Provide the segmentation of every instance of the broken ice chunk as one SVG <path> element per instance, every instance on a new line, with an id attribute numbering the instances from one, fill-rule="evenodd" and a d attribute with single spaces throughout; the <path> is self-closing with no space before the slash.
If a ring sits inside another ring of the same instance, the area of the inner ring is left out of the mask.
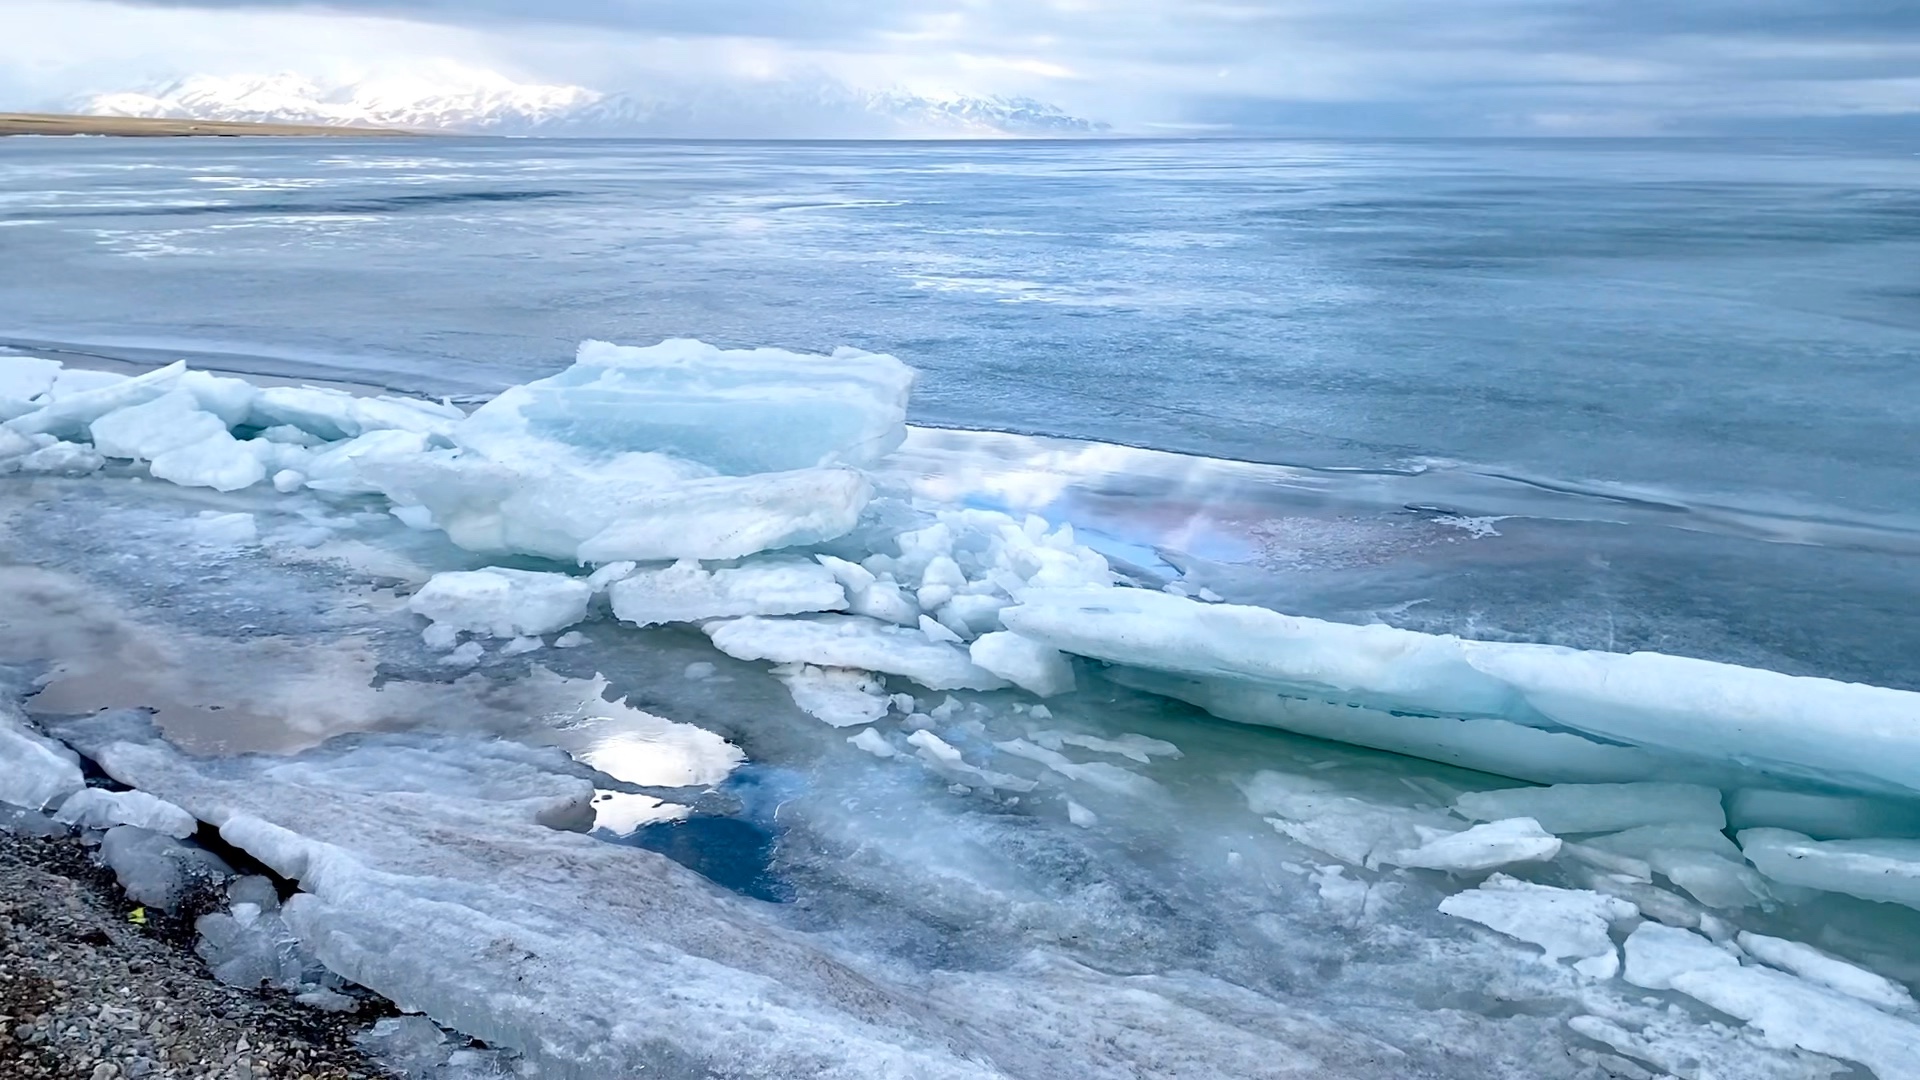
<path id="1" fill-rule="evenodd" d="M 486 649 L 477 641 L 468 641 L 451 650 L 438 660 L 441 664 L 453 667 L 471 667 L 477 665 L 484 657 Z"/>
<path id="2" fill-rule="evenodd" d="M 1689 930 L 1648 922 L 1637 927 L 1624 943 L 1625 965 L 1624 978 L 1630 985 L 1657 990 L 1671 989 L 1674 976 L 1696 971 L 1709 971 L 1738 968 L 1740 964 L 1737 956 L 1704 937 Z"/>
<path id="3" fill-rule="evenodd" d="M 1729 793 L 1727 809 L 1730 826 L 1736 830 L 1766 827 L 1787 829 L 1806 834 L 1815 839 L 1920 838 L 1920 804 L 1863 796 L 1838 796 L 1758 789 L 1741 789 Z"/>
<path id="4" fill-rule="evenodd" d="M 607 592 L 617 618 L 641 626 L 692 622 L 749 615 L 785 615 L 836 610 L 846 606 L 846 594 L 829 569 L 809 559 L 776 557 L 748 561 L 740 566 L 707 571 L 695 560 L 681 560 L 669 568 L 637 571 L 610 584 Z"/>
<path id="5" fill-rule="evenodd" d="M 1746 865 L 1738 848 L 1720 831 L 1700 823 L 1644 826 L 1588 840 L 1591 848 L 1644 861 L 1650 869 L 1661 874 L 1709 907 L 1731 909 L 1746 908 L 1769 900 L 1773 897 L 1759 874 Z"/>
<path id="6" fill-rule="evenodd" d="M 1157 795 L 1161 789 L 1153 781 L 1123 768 L 1101 762 L 1076 763 L 1057 752 L 1040 747 L 1020 739 L 995 743 L 996 748 L 1011 755 L 1039 762 L 1060 775 L 1112 793 L 1138 799 Z"/>
<path id="7" fill-rule="evenodd" d="M 132 825 L 176 838 L 190 837 L 198 830 L 198 821 L 179 807 L 141 791 L 112 792 L 97 788 L 85 788 L 66 799 L 54 815 L 56 820 L 85 829 L 107 829 L 117 825 Z"/>
<path id="8" fill-rule="evenodd" d="M 536 636 L 559 631 L 584 618 L 593 593 L 586 581 L 562 574 L 491 567 L 475 571 L 454 571 L 437 574 L 409 600 L 409 609 L 440 624 L 460 630 L 497 637 Z"/>
<path id="9" fill-rule="evenodd" d="M 1559 853 L 1563 842 L 1545 831 L 1531 818 L 1517 818 L 1478 825 L 1463 832 L 1446 833 L 1421 829 L 1425 841 L 1419 847 L 1379 856 L 1381 862 L 1390 865 L 1464 873 L 1490 869 L 1519 862 L 1539 862 L 1551 860 Z"/>
<path id="10" fill-rule="evenodd" d="M 374 430 L 332 445 L 312 456 L 303 469 L 308 478 L 307 485 L 314 490 L 338 494 L 369 494 L 381 492 L 381 485 L 373 476 L 379 462 L 407 461 L 424 454 L 431 446 L 431 436 L 423 432 L 396 430 Z"/>
<path id="11" fill-rule="evenodd" d="M 960 636 L 944 625 L 927 615 L 921 615 L 917 621 L 918 628 L 928 640 L 936 643 L 953 644 L 959 644 L 963 641 Z"/>
<path id="12" fill-rule="evenodd" d="M 1142 764 L 1149 764 L 1154 756 L 1177 758 L 1183 756 L 1178 747 L 1169 742 L 1134 733 L 1125 733 L 1113 738 L 1107 738 L 1086 734 L 1055 731 L 1033 732 L 1033 741 L 1052 750 L 1064 745 L 1073 745 L 1099 752 L 1119 755 Z M 1035 720 L 1050 718 L 1045 706 L 1036 706 L 1031 714 Z"/>
<path id="13" fill-rule="evenodd" d="M 1561 784 L 1466 793 L 1456 800 L 1455 809 L 1473 820 L 1494 820 L 1523 816 L 1535 818 L 1545 830 L 1558 835 L 1617 831 L 1642 826 L 1675 823 L 1699 823 L 1716 830 L 1726 827 L 1719 791 L 1698 785 L 1670 783 L 1630 783 L 1622 784 Z"/>
<path id="14" fill-rule="evenodd" d="M 1920 1025 L 1884 1012 L 1860 1000 L 1784 973 L 1758 967 L 1736 967 L 1693 971 L 1671 976 L 1672 987 L 1722 1012 L 1746 1020 L 1774 1046 L 1793 1047 L 1861 1063 L 1883 1080 L 1920 1076 Z"/>
<path id="15" fill-rule="evenodd" d="M 584 563 L 739 558 L 773 549 L 826 542 L 849 533 L 872 496 L 872 486 L 863 474 L 846 469 L 822 468 L 794 472 L 690 480 L 638 494 L 620 507 L 620 517 L 579 542 L 575 555 Z"/>
<path id="16" fill-rule="evenodd" d="M 964 761 L 961 752 L 928 730 L 914 730 L 907 738 L 908 743 L 916 747 L 918 756 L 936 771 L 981 786 L 1025 793 L 1038 786 L 1035 782 L 1024 778 L 977 767 Z"/>
<path id="17" fill-rule="evenodd" d="M 1762 962 L 1787 971 L 1825 987 L 1891 1010 L 1912 1011 L 1917 1006 L 1910 992 L 1904 987 L 1882 976 L 1802 943 L 1741 931 L 1737 937 L 1738 943 L 1749 955 Z"/>
<path id="18" fill-rule="evenodd" d="M 985 634 L 972 643 L 968 651 L 975 664 L 1043 699 L 1075 690 L 1075 672 L 1066 656 L 1049 646 L 1010 632 L 1001 631 Z"/>
<path id="19" fill-rule="evenodd" d="M 1265 816 L 1275 830 L 1297 842 L 1353 865 L 1366 865 L 1382 854 L 1419 846 L 1423 839 L 1419 827 L 1448 832 L 1459 825 L 1456 819 L 1404 807 L 1372 802 L 1330 790 L 1328 784 L 1311 778 L 1274 771 L 1262 771 L 1241 785 L 1251 811 Z"/>
<path id="20" fill-rule="evenodd" d="M 224 492 L 245 489 L 266 479 L 267 469 L 262 459 L 223 428 L 193 442 L 158 453 L 150 460 L 149 471 L 154 477 L 185 487 L 205 487 Z"/>
<path id="21" fill-rule="evenodd" d="M 90 435 L 95 449 L 107 457 L 149 461 L 162 453 L 228 434 L 228 425 L 210 412 L 203 410 L 193 395 L 183 390 L 174 390 L 150 401 L 116 410 L 91 422 Z"/>
<path id="22" fill-rule="evenodd" d="M 83 789 L 85 782 L 75 754 L 64 746 L 33 731 L 10 701 L 0 700 L 0 802 L 36 811 L 64 800 L 70 795 Z"/>
<path id="23" fill-rule="evenodd" d="M 89 446 L 63 441 L 57 441 L 33 451 L 17 459 L 15 465 L 21 472 L 60 476 L 83 476 L 99 470 L 105 463 L 105 458 Z"/>
<path id="24" fill-rule="evenodd" d="M 588 575 L 587 582 L 597 593 L 608 589 L 611 585 L 632 575 L 637 570 L 637 564 L 631 561 L 618 561 L 598 567 Z"/>
<path id="25" fill-rule="evenodd" d="M 173 390 L 187 370 L 183 361 L 130 378 L 105 373 L 62 371 L 50 393 L 48 401 L 35 411 L 8 421 L 7 427 L 23 434 L 46 434 L 65 439 L 81 437 L 92 422 L 114 411 L 153 400 Z M 83 376 L 90 386 L 68 393 L 61 384 L 80 385 Z"/>
<path id="26" fill-rule="evenodd" d="M 1445 898 L 1438 909 L 1444 913 L 1479 923 L 1508 936 L 1540 946 L 1549 961 L 1571 958 L 1577 962 L 1598 961 L 1581 969 L 1583 973 L 1602 978 L 1599 972 L 1618 962 L 1608 930 L 1609 923 L 1634 917 L 1638 912 L 1634 905 L 1618 898 L 1584 890 L 1569 890 L 1522 881 L 1497 873 L 1479 887 Z"/>
<path id="27" fill-rule="evenodd" d="M 255 517 L 252 513 L 222 513 L 214 511 L 200 512 L 190 524 L 192 536 L 196 543 L 211 547 L 232 547 L 250 545 L 258 542 L 258 529 Z"/>
<path id="28" fill-rule="evenodd" d="M 905 409 L 914 371 L 893 357 L 847 349 L 825 356 L 774 349 L 724 350 L 695 340 L 671 339 L 649 347 L 620 346 L 600 341 L 582 342 L 573 366 L 557 375 L 507 390 L 474 412 L 454 435 L 460 444 L 490 453 L 502 446 L 512 449 L 532 437 L 599 452 L 664 452 L 736 475 L 784 471 L 834 463 L 865 466 L 899 446 L 905 435 Z"/>
<path id="29" fill-rule="evenodd" d="M 866 728 L 853 736 L 848 737 L 847 741 L 855 747 L 875 756 L 885 759 L 898 756 L 898 752 L 874 728 Z"/>
<path id="30" fill-rule="evenodd" d="M 703 628 L 722 652 L 739 659 L 858 669 L 902 676 L 931 689 L 1000 689 L 1008 684 L 972 663 L 965 651 L 953 645 L 931 642 L 918 632 L 860 617 L 818 614 L 784 619 L 753 617 L 710 623 Z"/>
<path id="31" fill-rule="evenodd" d="M 803 664 L 781 664 L 772 671 L 787 688 L 796 705 L 809 714 L 834 727 L 850 727 L 874 722 L 887 714 L 888 700 L 884 683 L 871 672 L 839 668 L 824 668 Z"/>
<path id="32" fill-rule="evenodd" d="M 217 886 L 233 876 L 231 868 L 211 852 L 150 830 L 131 825 L 119 825 L 107 831 L 99 849 L 101 859 L 113 870 L 123 890 L 136 902 L 163 910 L 173 910 L 189 892 L 199 888 Z"/>
<path id="33" fill-rule="evenodd" d="M 10 400 L 25 403 L 51 390 L 61 372 L 62 364 L 58 361 L 29 356 L 5 355 L 0 357 L 0 401 Z"/>
<path id="34" fill-rule="evenodd" d="M 1748 829 L 1737 835 L 1745 857 L 1766 877 L 1785 884 L 1843 893 L 1864 899 L 1897 903 L 1920 909 L 1920 840 L 1874 839 L 1815 841 L 1803 834 L 1777 829 Z"/>

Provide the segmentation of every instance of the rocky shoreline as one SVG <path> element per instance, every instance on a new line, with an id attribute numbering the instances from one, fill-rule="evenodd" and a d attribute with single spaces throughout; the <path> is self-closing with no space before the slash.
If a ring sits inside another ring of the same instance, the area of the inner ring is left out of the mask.
<path id="1" fill-rule="evenodd" d="M 356 1047 L 353 1036 L 367 1027 L 369 1013 L 331 1014 L 298 1005 L 287 994 L 250 992 L 218 983 L 192 949 L 193 927 L 184 919 L 147 909 L 144 925 L 129 918 L 134 908 L 79 837 L 22 835 L 0 828 L 0 1075 L 14 1080 L 375 1080 L 390 1076 Z"/>

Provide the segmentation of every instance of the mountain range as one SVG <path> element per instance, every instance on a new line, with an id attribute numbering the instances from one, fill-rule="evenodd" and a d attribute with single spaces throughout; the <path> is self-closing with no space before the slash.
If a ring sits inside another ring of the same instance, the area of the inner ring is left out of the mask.
<path id="1" fill-rule="evenodd" d="M 295 73 L 232 76 L 194 75 L 144 89 L 95 94 L 74 103 L 75 111 L 93 115 L 399 128 L 445 133 L 573 137 L 867 138 L 1062 137 L 1101 135 L 1108 126 L 1029 98 L 956 96 L 935 98 L 898 90 L 864 91 L 824 77 L 680 87 L 607 94 L 580 86 L 518 82 L 494 72 L 462 68 L 423 74 L 326 83 Z"/>

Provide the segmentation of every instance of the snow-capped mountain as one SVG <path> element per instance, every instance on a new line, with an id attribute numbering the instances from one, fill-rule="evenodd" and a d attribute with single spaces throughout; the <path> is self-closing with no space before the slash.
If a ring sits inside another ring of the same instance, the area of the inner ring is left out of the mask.
<path id="1" fill-rule="evenodd" d="M 441 66 L 419 74 L 326 84 L 295 73 L 229 76 L 194 75 L 148 90 L 98 94 L 77 102 L 77 111 L 100 115 L 404 128 L 427 131 L 510 135 L 789 138 L 1068 136 L 1099 134 L 1107 127 L 1028 98 L 972 97 L 930 98 L 905 92 L 859 90 L 825 78 L 667 88 L 655 91 L 606 94 L 580 86 L 521 83 L 489 71 Z"/>

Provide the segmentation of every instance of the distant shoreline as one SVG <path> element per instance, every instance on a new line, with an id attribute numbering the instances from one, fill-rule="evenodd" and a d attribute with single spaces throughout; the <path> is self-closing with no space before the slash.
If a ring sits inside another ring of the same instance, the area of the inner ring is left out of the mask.
<path id="1" fill-rule="evenodd" d="M 423 137 L 420 133 L 388 128 L 288 124 L 161 118 L 148 118 L 0 112 L 0 136 L 19 135 L 71 136 L 86 135 L 133 137 L 407 137 Z"/>

